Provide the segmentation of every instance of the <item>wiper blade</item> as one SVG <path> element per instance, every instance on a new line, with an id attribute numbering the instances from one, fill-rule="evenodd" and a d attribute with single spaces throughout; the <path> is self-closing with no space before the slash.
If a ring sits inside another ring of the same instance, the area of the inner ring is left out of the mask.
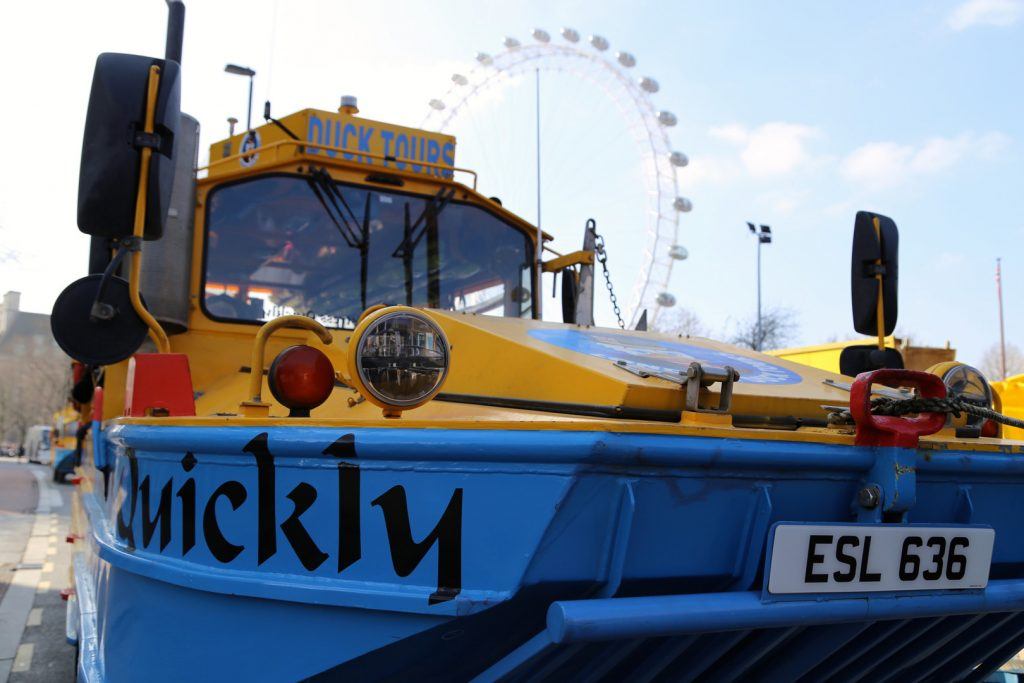
<path id="1" fill-rule="evenodd" d="M 354 213 L 328 173 L 321 168 L 311 170 L 307 180 L 311 189 L 349 247 L 360 249 L 364 247 L 366 232 L 366 221 L 360 230 L 359 222 Z"/>
<path id="2" fill-rule="evenodd" d="M 407 218 L 407 226 L 405 238 L 391 256 L 398 258 L 406 258 L 411 257 L 417 246 L 427 232 L 426 220 L 428 217 L 435 220 L 453 198 L 455 194 L 455 188 L 441 188 L 425 206 L 415 221 L 410 225 Z"/>

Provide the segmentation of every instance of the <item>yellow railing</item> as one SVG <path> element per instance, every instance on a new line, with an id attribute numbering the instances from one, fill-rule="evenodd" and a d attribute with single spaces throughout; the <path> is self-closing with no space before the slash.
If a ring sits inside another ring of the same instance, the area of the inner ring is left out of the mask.
<path id="1" fill-rule="evenodd" d="M 269 414 L 269 404 L 262 401 L 262 379 L 266 345 L 270 336 L 279 329 L 286 327 L 310 330 L 316 334 L 325 345 L 331 344 L 333 338 L 330 332 L 322 325 L 311 318 L 298 315 L 287 315 L 272 320 L 261 326 L 256 335 L 251 358 L 247 399 L 240 403 L 240 412 L 244 415 L 250 417 L 261 417 Z"/>
<path id="2" fill-rule="evenodd" d="M 139 292 L 142 255 L 141 249 L 137 249 L 130 254 L 129 288 L 131 304 L 136 312 L 149 328 L 149 334 L 160 353 L 170 352 L 169 338 L 159 323 L 142 304 Z M 137 193 L 133 236 L 138 241 L 143 238 L 145 227 L 149 165 L 153 150 L 148 146 L 141 149 L 141 167 Z M 144 132 L 152 135 L 154 128 L 156 102 L 159 88 L 160 68 L 154 65 L 150 67 L 148 84 Z"/>

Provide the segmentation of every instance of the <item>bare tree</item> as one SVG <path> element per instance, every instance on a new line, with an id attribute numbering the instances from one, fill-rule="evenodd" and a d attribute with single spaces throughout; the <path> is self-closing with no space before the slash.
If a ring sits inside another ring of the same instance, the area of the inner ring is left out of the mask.
<path id="1" fill-rule="evenodd" d="M 763 350 L 783 347 L 791 343 L 798 331 L 795 312 L 790 309 L 782 308 L 770 308 L 762 312 L 760 326 L 756 316 L 739 321 L 735 332 L 730 339 L 731 343 L 756 350 Z"/>
<path id="2" fill-rule="evenodd" d="M 708 335 L 708 330 L 696 314 L 688 309 L 679 307 L 660 314 L 653 328 L 659 332 L 688 336 L 704 337 Z"/>
<path id="3" fill-rule="evenodd" d="M 0 360 L 0 440 L 18 442 L 22 440 L 28 427 L 38 424 L 50 424 L 54 413 L 66 403 L 70 386 L 69 364 L 67 358 L 57 353 L 48 353 L 44 355 L 7 357 Z"/>
<path id="4" fill-rule="evenodd" d="M 1000 344 L 993 344 L 985 353 L 982 359 L 980 369 L 989 380 L 995 381 L 1019 374 L 1024 373 L 1024 354 L 1019 347 L 1013 344 L 1006 344 L 1006 377 L 1003 376 L 1000 354 Z"/>

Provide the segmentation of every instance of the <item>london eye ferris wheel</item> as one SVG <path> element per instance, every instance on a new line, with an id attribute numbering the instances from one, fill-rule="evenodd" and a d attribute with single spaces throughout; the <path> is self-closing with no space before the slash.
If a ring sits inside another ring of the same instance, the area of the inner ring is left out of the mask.
<path id="1" fill-rule="evenodd" d="M 674 263 L 687 258 L 687 250 L 679 241 L 680 217 L 692 209 L 691 201 L 679 193 L 679 171 L 689 163 L 686 155 L 673 149 L 668 132 L 678 123 L 676 115 L 654 105 L 661 84 L 653 77 L 636 75 L 637 58 L 630 52 L 613 50 L 609 41 L 600 35 L 583 36 L 572 28 L 561 28 L 558 38 L 537 27 L 527 44 L 506 36 L 501 52 L 478 52 L 472 68 L 453 74 L 447 90 L 431 100 L 422 127 L 459 135 L 459 159 L 488 170 L 482 176 L 482 191 L 500 196 L 507 207 L 527 217 L 534 209 L 540 224 L 543 187 L 545 226 L 550 233 L 553 215 L 559 227 L 587 211 L 604 209 L 611 218 L 608 241 L 615 265 L 631 262 L 620 255 L 641 252 L 630 268 L 635 272 L 625 321 L 632 328 L 645 310 L 652 325 L 663 310 L 676 305 L 676 296 L 670 289 Z"/>

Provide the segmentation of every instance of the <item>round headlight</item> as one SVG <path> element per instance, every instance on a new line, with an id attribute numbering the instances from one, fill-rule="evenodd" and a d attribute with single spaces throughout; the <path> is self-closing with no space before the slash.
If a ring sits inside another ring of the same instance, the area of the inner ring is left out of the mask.
<path id="1" fill-rule="evenodd" d="M 450 349 L 447 339 L 438 325 L 426 315 L 414 309 L 392 307 L 367 316 L 356 328 L 349 354 L 349 370 L 357 389 L 370 401 L 384 408 L 411 409 L 428 401 L 440 391 L 449 369 Z"/>
<path id="2" fill-rule="evenodd" d="M 994 408 L 995 398 L 993 389 L 981 372 L 974 367 L 955 361 L 948 361 L 931 366 L 928 371 L 941 377 L 947 389 L 947 395 L 986 408 Z M 953 423 L 959 429 L 966 428 L 974 431 L 973 436 L 977 436 L 979 432 L 983 433 L 987 422 L 985 418 L 968 415 Z"/>

